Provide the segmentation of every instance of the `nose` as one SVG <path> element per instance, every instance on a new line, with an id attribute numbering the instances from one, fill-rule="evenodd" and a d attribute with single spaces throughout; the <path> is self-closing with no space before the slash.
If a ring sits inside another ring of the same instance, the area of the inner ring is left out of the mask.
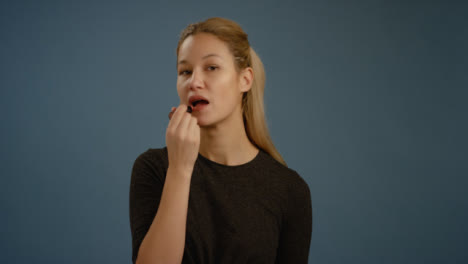
<path id="1" fill-rule="evenodd" d="M 189 89 L 194 89 L 199 88 L 203 86 L 203 78 L 202 73 L 199 72 L 195 70 L 193 70 L 192 74 L 189 80 Z"/>

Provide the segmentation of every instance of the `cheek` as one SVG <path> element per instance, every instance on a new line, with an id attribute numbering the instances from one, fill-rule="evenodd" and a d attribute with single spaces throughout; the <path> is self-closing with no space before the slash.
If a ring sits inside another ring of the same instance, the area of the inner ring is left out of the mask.
<path id="1" fill-rule="evenodd" d="M 215 107 L 216 107 L 223 110 L 220 111 L 226 112 L 230 112 L 235 108 L 238 103 L 238 95 L 233 91 L 234 87 L 224 87 L 227 89 L 225 89 L 221 92 L 216 94 L 215 98 L 217 98 Z"/>
<path id="2" fill-rule="evenodd" d="M 178 95 L 181 96 L 183 93 L 183 89 L 180 83 L 179 84 L 178 82 L 176 87 Z"/>

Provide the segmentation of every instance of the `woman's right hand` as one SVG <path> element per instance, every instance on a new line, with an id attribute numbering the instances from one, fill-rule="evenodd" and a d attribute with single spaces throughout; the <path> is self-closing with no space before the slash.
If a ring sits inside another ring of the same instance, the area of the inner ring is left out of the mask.
<path id="1" fill-rule="evenodd" d="M 168 151 L 169 166 L 174 169 L 188 172 L 192 173 L 199 152 L 200 140 L 200 128 L 196 117 L 192 116 L 192 114 L 187 112 L 187 104 L 180 104 L 172 115 L 166 131 L 166 143 Z"/>

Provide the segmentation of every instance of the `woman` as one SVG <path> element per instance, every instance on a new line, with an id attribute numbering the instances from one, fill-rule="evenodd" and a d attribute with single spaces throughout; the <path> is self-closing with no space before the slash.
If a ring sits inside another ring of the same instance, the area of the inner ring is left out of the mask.
<path id="1" fill-rule="evenodd" d="M 211 18 L 204 21 L 189 25 L 181 34 L 177 49 L 177 91 L 180 98 L 180 106 L 172 108 L 166 134 L 166 147 L 148 150 L 138 156 L 133 166 L 130 190 L 130 218 L 133 250 L 132 261 L 136 263 L 307 263 L 312 230 L 312 212 L 309 186 L 298 173 L 288 167 L 272 143 L 266 125 L 263 106 L 264 72 L 262 63 L 250 45 L 246 34 L 236 22 L 222 18 Z"/>

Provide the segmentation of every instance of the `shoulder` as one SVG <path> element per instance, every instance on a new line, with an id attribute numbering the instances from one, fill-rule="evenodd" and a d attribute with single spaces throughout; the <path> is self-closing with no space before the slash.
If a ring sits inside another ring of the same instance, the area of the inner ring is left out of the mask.
<path id="1" fill-rule="evenodd" d="M 269 166 L 266 166 L 266 169 L 271 173 L 272 173 L 276 174 L 280 176 L 279 178 L 286 184 L 290 186 L 296 186 L 300 185 L 305 186 L 303 185 L 308 186 L 307 182 L 304 179 L 297 171 L 291 168 L 286 166 L 275 159 L 269 154 L 267 152 L 263 151 L 264 155 L 264 162 Z"/>
<path id="2" fill-rule="evenodd" d="M 159 148 L 149 148 L 145 151 L 139 154 L 136 158 L 134 162 L 132 170 L 132 174 L 136 177 L 146 177 L 150 176 L 152 177 L 156 177 L 163 181 L 165 177 L 168 165 L 167 151 L 167 147 L 163 147 Z"/>
<path id="3" fill-rule="evenodd" d="M 167 147 L 163 147 L 159 148 L 149 148 L 145 151 L 141 153 L 137 156 L 135 161 L 140 161 L 155 162 L 159 164 L 163 163 L 168 160 L 167 159 Z"/>
<path id="4" fill-rule="evenodd" d="M 303 177 L 294 169 L 284 165 L 265 152 L 264 159 L 268 166 L 264 166 L 268 172 L 268 182 L 270 183 L 274 182 L 274 186 L 277 186 L 278 190 L 280 190 L 279 197 L 282 197 L 285 212 L 293 212 L 296 210 L 302 210 L 308 212 L 311 207 L 311 194 L 309 185 Z"/>

